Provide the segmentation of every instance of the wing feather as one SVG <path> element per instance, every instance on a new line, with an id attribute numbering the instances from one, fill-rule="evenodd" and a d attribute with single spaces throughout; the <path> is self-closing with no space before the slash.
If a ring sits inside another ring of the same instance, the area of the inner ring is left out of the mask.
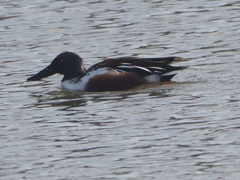
<path id="1" fill-rule="evenodd" d="M 166 73 L 178 70 L 181 70 L 187 68 L 183 66 L 174 66 L 168 65 L 171 63 L 175 61 L 181 60 L 183 58 L 177 57 L 168 57 L 152 58 L 148 58 L 128 57 L 121 57 L 119 58 L 114 58 L 106 59 L 90 67 L 86 72 L 86 73 L 90 71 L 95 70 L 99 68 L 103 68 L 107 67 L 115 70 L 119 72 L 132 72 L 137 74 L 142 77 L 150 75 L 156 73 L 154 74 L 158 74 L 161 76 L 165 74 Z M 172 75 L 167 75 L 169 76 L 165 76 L 166 79 L 171 79 Z"/>

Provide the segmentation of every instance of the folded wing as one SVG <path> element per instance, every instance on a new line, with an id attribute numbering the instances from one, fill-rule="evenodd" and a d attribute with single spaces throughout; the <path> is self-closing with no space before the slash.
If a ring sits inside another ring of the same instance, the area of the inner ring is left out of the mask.
<path id="1" fill-rule="evenodd" d="M 115 58 L 107 59 L 96 64 L 89 68 L 86 73 L 100 68 L 109 68 L 115 70 L 119 72 L 131 72 L 136 74 L 141 77 L 148 79 L 154 75 L 158 75 L 160 78 L 160 82 L 168 81 L 175 75 L 177 70 L 181 70 L 187 68 L 184 66 L 174 66 L 168 65 L 171 63 L 183 59 L 179 57 L 169 57 L 151 58 L 147 58 L 127 57 L 122 57 L 120 58 Z"/>

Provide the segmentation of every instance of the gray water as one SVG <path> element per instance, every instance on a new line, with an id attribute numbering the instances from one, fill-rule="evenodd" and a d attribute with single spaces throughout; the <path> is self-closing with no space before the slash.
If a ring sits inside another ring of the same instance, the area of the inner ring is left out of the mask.
<path id="1" fill-rule="evenodd" d="M 14 1 L 2 0 L 0 4 L 0 73 L 1 77 L 0 88 L 0 179 L 63 180 L 96 179 L 158 179 L 184 180 L 188 179 L 199 180 L 238 180 L 240 176 L 240 77 L 240 2 L 232 0 L 166 1 L 156 0 L 149 1 L 139 0 L 124 1 L 120 0 L 95 1 L 91 0 L 74 1 L 40 0 L 29 1 L 25 0 Z M 26 79 L 48 65 L 56 55 L 67 50 L 78 53 L 85 61 L 85 66 L 88 67 L 107 57 L 133 56 L 144 57 L 175 56 L 185 57 L 183 61 L 173 64 L 190 66 L 173 78 L 172 82 L 156 85 L 145 86 L 122 92 L 85 93 L 64 91 L 60 86 L 61 76 L 56 75 L 37 82 L 26 82 Z"/>

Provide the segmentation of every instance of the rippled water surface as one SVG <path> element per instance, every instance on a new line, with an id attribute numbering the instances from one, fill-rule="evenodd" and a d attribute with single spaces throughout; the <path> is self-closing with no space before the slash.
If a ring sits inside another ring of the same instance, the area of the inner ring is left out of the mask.
<path id="1" fill-rule="evenodd" d="M 211 179 L 220 180 L 239 179 L 240 175 L 240 77 L 240 2 L 232 0 L 208 0 L 191 1 L 187 0 L 175 1 L 114 0 L 98 1 L 89 0 L 75 1 L 39 0 L 31 1 L 21 0 L 17 1 L 1 0 L 0 5 L 0 108 L 1 112 L 0 137 L 0 179 L 41 179 L 61 180 L 96 179 L 187 179 L 202 180 Z M 84 59 L 87 67 L 107 57 L 134 56 L 144 57 L 175 56 L 185 57 L 185 60 L 174 64 L 190 66 L 186 70 L 179 72 L 172 82 L 159 85 L 146 86 L 123 92 L 86 93 L 64 91 L 60 86 L 61 75 L 56 75 L 37 82 L 25 82 L 27 78 L 48 65 L 56 55 L 67 50 L 74 51 Z"/>

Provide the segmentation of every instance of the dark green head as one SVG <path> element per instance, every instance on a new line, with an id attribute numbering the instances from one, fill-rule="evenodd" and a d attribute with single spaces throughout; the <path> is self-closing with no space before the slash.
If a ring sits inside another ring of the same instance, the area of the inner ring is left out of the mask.
<path id="1" fill-rule="evenodd" d="M 42 70 L 38 73 L 27 79 L 29 81 L 36 81 L 49 76 L 53 75 L 57 73 L 64 75 L 62 81 L 71 79 L 75 77 L 82 76 L 84 76 L 85 72 L 85 69 L 83 63 L 83 59 L 79 56 L 76 54 L 72 52 L 63 52 L 56 57 L 49 66 Z"/>

